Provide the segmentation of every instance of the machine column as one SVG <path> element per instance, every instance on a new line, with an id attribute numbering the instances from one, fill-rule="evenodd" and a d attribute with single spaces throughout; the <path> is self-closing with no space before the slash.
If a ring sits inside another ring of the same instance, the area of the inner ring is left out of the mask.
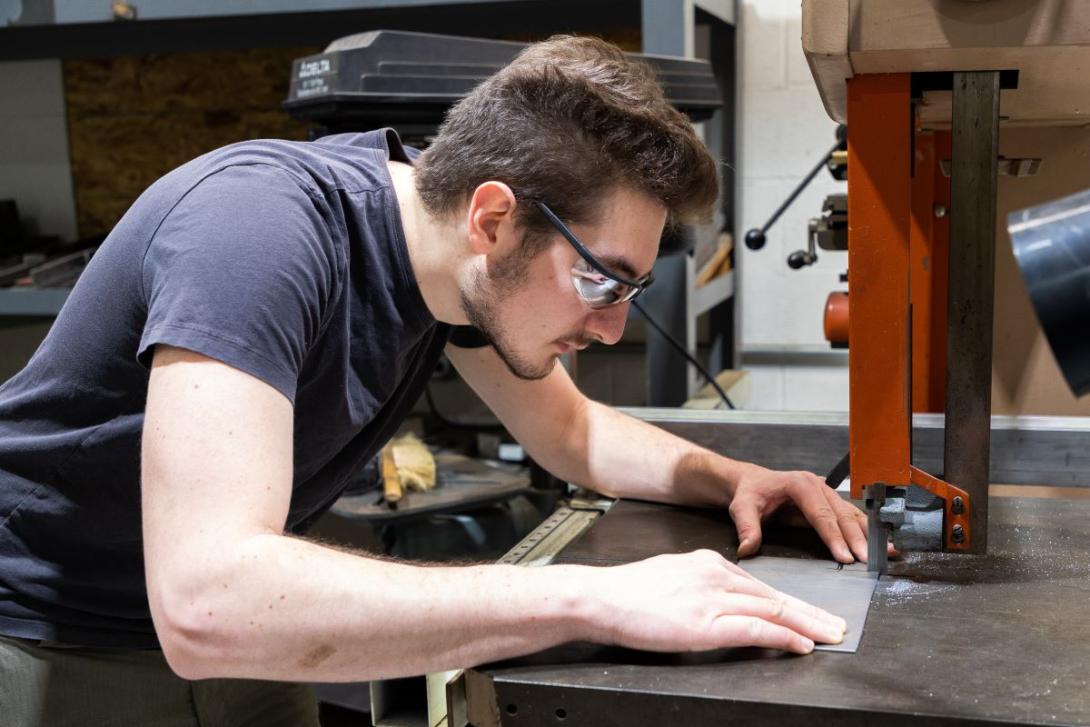
<path id="1" fill-rule="evenodd" d="M 912 318 L 912 411 L 942 413 L 945 409 L 947 315 L 947 289 L 949 230 L 950 180 L 941 171 L 941 160 L 951 158 L 949 131 L 916 131 L 912 186 L 912 220 L 910 242 L 911 267 L 910 272 Z"/>
<path id="2" fill-rule="evenodd" d="M 951 195 L 944 479 L 967 491 L 972 502 L 970 521 L 973 534 L 970 553 L 986 553 L 990 448 L 991 398 L 997 174 L 1000 76 L 998 71 L 954 72 L 953 91 Z"/>
<path id="3" fill-rule="evenodd" d="M 912 125 L 909 74 L 877 74 L 856 76 L 848 81 L 849 283 L 850 460 L 853 497 L 860 498 L 866 486 L 870 527 L 869 568 L 881 573 L 886 565 L 886 528 L 877 520 L 887 486 L 907 485 L 910 481 L 911 441 L 910 386 L 910 322 L 909 258 Z"/>

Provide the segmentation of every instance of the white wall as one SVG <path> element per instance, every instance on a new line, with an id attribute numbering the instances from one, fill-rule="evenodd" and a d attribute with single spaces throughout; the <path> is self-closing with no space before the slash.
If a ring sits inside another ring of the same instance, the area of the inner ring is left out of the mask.
<path id="1" fill-rule="evenodd" d="M 818 263 L 798 271 L 786 267 L 787 255 L 806 246 L 808 218 L 819 216 L 825 195 L 845 191 L 845 185 L 822 171 L 768 233 L 768 244 L 758 253 L 741 246 L 743 367 L 750 371 L 754 389 L 750 408 L 802 410 L 847 410 L 848 401 L 847 367 L 837 356 L 821 355 L 810 365 L 806 351 L 827 352 L 822 325 L 825 299 L 830 291 L 843 288 L 837 277 L 847 266 L 846 253 L 818 253 Z M 737 172 L 738 177 L 739 243 L 746 230 L 760 226 L 835 141 L 835 125 L 824 110 L 801 49 L 801 8 L 799 0 L 739 0 L 740 103 Z M 802 350 L 777 360 L 767 349 Z M 766 350 L 760 357 L 746 356 L 746 350 Z"/>
<path id="2" fill-rule="evenodd" d="M 57 60 L 0 62 L 0 199 L 16 199 L 22 221 L 32 234 L 58 235 L 65 241 L 76 237 L 76 215 L 69 159 L 61 62 Z"/>

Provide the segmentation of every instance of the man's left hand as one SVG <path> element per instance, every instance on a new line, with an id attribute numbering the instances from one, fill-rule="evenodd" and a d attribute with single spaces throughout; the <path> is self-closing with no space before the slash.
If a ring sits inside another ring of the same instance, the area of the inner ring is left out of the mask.
<path id="1" fill-rule="evenodd" d="M 809 472 L 780 472 L 747 463 L 734 484 L 729 511 L 737 529 L 739 538 L 738 556 L 745 557 L 755 554 L 760 547 L 762 536 L 761 523 L 783 506 L 794 506 L 817 532 L 837 560 L 844 563 L 867 560 L 867 519 L 864 513 L 842 498 L 819 477 Z"/>

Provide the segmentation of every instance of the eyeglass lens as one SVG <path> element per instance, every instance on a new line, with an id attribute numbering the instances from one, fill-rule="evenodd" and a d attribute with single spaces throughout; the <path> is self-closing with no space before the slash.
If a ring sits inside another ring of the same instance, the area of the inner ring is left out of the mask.
<path id="1" fill-rule="evenodd" d="M 572 269 L 572 279 L 578 293 L 592 308 L 603 308 L 632 299 L 638 289 L 611 279 L 592 269 L 586 261 L 580 259 Z"/>

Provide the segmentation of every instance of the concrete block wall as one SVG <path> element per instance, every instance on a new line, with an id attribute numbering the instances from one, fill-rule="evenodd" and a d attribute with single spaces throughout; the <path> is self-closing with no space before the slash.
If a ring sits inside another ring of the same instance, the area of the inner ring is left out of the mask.
<path id="1" fill-rule="evenodd" d="M 0 199 L 16 199 L 22 220 L 32 234 L 55 235 L 66 241 L 76 237 L 76 215 L 69 158 L 62 68 L 59 60 L 0 62 Z"/>
<path id="2" fill-rule="evenodd" d="M 828 355 L 822 327 L 825 298 L 831 290 L 844 289 L 837 277 L 846 267 L 846 253 L 820 253 L 816 265 L 797 271 L 786 267 L 787 255 L 806 246 L 808 218 L 819 216 L 825 195 L 845 191 L 845 184 L 822 172 L 770 230 L 766 247 L 756 253 L 740 246 L 742 273 L 742 366 L 750 371 L 753 385 L 752 409 L 847 410 L 848 388 L 846 358 Z M 739 132 L 736 171 L 738 179 L 739 240 L 749 228 L 761 225 L 835 141 L 835 125 L 825 112 L 801 49 L 801 8 L 799 0 L 739 0 Z M 778 362 L 773 350 L 785 351 Z M 747 349 L 760 355 L 746 355 Z"/>

